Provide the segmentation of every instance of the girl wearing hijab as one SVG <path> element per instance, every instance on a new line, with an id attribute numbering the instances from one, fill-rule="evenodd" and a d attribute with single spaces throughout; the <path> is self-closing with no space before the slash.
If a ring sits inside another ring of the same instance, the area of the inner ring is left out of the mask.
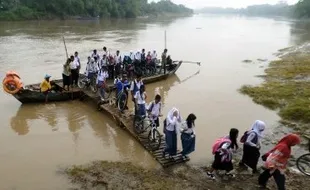
<path id="1" fill-rule="evenodd" d="M 288 160 L 290 158 L 291 152 L 291 147 L 296 145 L 300 143 L 300 138 L 298 135 L 294 134 L 288 134 L 288 135 L 281 139 L 277 145 L 271 150 L 269 152 L 262 156 L 262 159 L 267 162 L 265 162 L 265 166 L 267 169 L 260 175 L 258 180 L 261 187 L 265 188 L 268 181 L 271 176 L 274 178 L 278 188 L 278 190 L 285 190 L 285 180 L 284 171 L 285 171 Z"/>
<path id="2" fill-rule="evenodd" d="M 188 159 L 188 156 L 187 155 L 191 153 L 195 150 L 195 131 L 194 131 L 196 116 L 192 113 L 190 114 L 189 114 L 185 122 L 183 122 L 180 128 L 181 133 L 182 149 L 183 149 L 181 153 L 184 161 Z"/>
<path id="3" fill-rule="evenodd" d="M 173 158 L 172 156 L 176 155 L 177 151 L 177 124 L 181 122 L 181 118 L 179 110 L 175 108 L 172 108 L 168 113 L 167 117 L 164 122 L 164 130 L 166 143 L 166 147 L 163 152 L 163 157 L 165 157 L 166 153 L 168 153 L 170 159 L 174 159 Z"/>
<path id="4" fill-rule="evenodd" d="M 214 161 L 212 165 L 212 168 L 210 172 L 207 172 L 208 177 L 215 179 L 214 171 L 219 170 L 225 170 L 226 174 L 225 175 L 230 177 L 234 177 L 234 175 L 230 173 L 233 169 L 232 158 L 233 154 L 233 150 L 239 149 L 238 148 L 237 140 L 239 132 L 238 129 L 232 128 L 229 133 L 229 136 L 224 137 L 217 139 L 215 143 L 212 148 L 213 150 L 214 157 Z"/>
<path id="5" fill-rule="evenodd" d="M 243 156 L 241 161 L 238 166 L 246 167 L 250 167 L 252 169 L 252 173 L 256 173 L 257 171 L 257 164 L 260 156 L 261 140 L 263 136 L 262 134 L 265 129 L 266 126 L 264 122 L 259 120 L 256 120 L 252 126 L 251 130 L 245 133 L 246 137 L 243 148 Z"/>

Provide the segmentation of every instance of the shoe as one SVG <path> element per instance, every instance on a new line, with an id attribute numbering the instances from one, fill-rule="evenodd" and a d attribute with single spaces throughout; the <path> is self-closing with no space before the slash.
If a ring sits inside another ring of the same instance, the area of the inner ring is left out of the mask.
<path id="1" fill-rule="evenodd" d="M 212 179 L 215 180 L 216 179 L 214 174 L 210 172 L 207 172 L 207 176 Z"/>
<path id="2" fill-rule="evenodd" d="M 225 176 L 232 178 L 235 178 L 235 175 L 231 173 L 225 173 Z"/>

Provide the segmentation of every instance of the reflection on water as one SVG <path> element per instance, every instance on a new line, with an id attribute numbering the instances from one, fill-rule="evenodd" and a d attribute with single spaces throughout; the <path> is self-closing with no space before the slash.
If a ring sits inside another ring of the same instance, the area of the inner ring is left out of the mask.
<path id="1" fill-rule="evenodd" d="M 310 35 L 309 31 L 310 27 L 310 21 L 306 20 L 302 20 L 304 21 L 296 21 L 291 23 L 291 27 L 290 31 L 291 35 L 291 40 L 293 44 L 302 44 L 309 41 L 310 39 Z"/>

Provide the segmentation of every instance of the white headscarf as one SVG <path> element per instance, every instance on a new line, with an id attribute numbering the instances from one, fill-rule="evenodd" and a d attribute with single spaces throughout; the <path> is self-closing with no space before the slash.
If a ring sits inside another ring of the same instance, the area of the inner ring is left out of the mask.
<path id="1" fill-rule="evenodd" d="M 176 108 L 174 107 L 168 112 L 167 117 L 166 124 L 168 125 L 171 121 L 172 119 L 173 121 L 173 113 L 176 111 L 178 114 L 177 118 L 178 122 L 181 122 L 181 116 L 179 110 Z"/>
<path id="2" fill-rule="evenodd" d="M 263 121 L 259 120 L 256 120 L 252 126 L 251 131 L 248 132 L 250 132 L 254 131 L 258 136 L 258 137 L 262 138 L 263 136 L 263 134 L 262 134 L 266 127 L 266 125 Z"/>

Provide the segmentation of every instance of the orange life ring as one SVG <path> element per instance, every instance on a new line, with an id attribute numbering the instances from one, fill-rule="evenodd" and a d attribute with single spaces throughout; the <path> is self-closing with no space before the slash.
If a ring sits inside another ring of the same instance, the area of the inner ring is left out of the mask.
<path id="1" fill-rule="evenodd" d="M 4 91 L 5 91 L 10 94 L 15 94 L 20 91 L 23 87 L 23 84 L 21 80 L 19 75 L 16 72 L 12 71 L 8 71 L 6 74 L 6 76 L 3 81 L 3 87 Z"/>

